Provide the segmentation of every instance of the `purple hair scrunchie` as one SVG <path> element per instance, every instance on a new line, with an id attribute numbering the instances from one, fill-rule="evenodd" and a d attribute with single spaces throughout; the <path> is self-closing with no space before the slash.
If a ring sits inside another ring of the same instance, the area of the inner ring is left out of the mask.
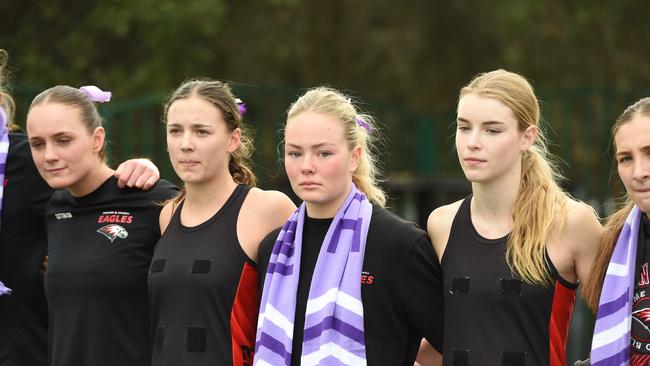
<path id="1" fill-rule="evenodd" d="M 0 280 L 0 296 L 7 295 L 8 295 L 12 293 L 12 290 L 4 285 Z"/>
<path id="2" fill-rule="evenodd" d="M 93 102 L 100 102 L 102 103 L 111 101 L 112 93 L 109 91 L 104 91 L 93 85 L 88 86 L 83 86 L 78 89 L 85 95 Z"/>
<path id="3" fill-rule="evenodd" d="M 237 98 L 236 101 L 237 106 L 240 114 L 242 116 L 246 113 L 247 109 L 246 105 L 241 99 Z"/>

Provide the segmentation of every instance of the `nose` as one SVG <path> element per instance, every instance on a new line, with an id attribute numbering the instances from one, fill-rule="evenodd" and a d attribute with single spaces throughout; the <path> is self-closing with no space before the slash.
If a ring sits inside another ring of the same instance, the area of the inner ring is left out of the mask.
<path id="1" fill-rule="evenodd" d="M 181 139 L 181 143 L 180 147 L 182 151 L 191 151 L 194 149 L 194 145 L 192 139 L 192 135 L 193 134 L 185 132 L 187 133 L 184 133 Z"/>
<path id="2" fill-rule="evenodd" d="M 466 143 L 467 147 L 471 150 L 475 150 L 480 149 L 481 145 L 480 131 L 477 129 L 472 129 L 469 133 L 467 137 Z"/>
<path id="3" fill-rule="evenodd" d="M 309 174 L 313 173 L 315 169 L 313 164 L 311 155 L 307 154 L 305 154 L 302 159 L 300 169 L 301 167 L 301 172 L 304 174 Z"/>
<path id="4" fill-rule="evenodd" d="M 58 160 L 58 154 L 53 144 L 45 144 L 44 152 L 43 156 L 46 162 L 53 162 L 57 160 Z"/>
<path id="5" fill-rule="evenodd" d="M 650 176 L 650 158 L 643 156 L 645 157 L 639 158 L 634 160 L 634 164 L 633 179 L 642 182 L 647 181 Z"/>

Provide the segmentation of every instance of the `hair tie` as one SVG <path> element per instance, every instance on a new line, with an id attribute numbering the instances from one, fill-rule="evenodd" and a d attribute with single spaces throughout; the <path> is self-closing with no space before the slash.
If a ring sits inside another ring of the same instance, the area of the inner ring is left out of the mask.
<path id="1" fill-rule="evenodd" d="M 79 91 L 85 95 L 93 102 L 107 102 L 111 100 L 112 94 L 110 91 L 103 91 L 95 86 L 92 85 L 88 86 L 79 87 Z"/>
<path id="2" fill-rule="evenodd" d="M 356 121 L 359 126 L 363 128 L 369 133 L 373 132 L 372 131 L 372 127 L 366 122 L 362 119 L 360 118 L 356 118 Z"/>
<path id="3" fill-rule="evenodd" d="M 236 102 L 238 110 L 241 116 L 243 116 L 246 112 L 247 110 L 246 105 L 241 99 L 237 98 L 236 97 Z"/>

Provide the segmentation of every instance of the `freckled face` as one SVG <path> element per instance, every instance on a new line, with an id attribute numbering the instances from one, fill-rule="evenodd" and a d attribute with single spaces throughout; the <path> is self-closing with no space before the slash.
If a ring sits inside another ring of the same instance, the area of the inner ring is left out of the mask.
<path id="1" fill-rule="evenodd" d="M 351 188 L 352 180 L 352 174 L 358 165 L 359 153 L 359 148 L 350 150 L 344 136 L 344 130 L 342 122 L 327 115 L 308 111 L 299 114 L 288 121 L 285 130 L 285 168 L 293 190 L 299 197 L 307 203 L 310 214 L 317 211 L 325 212 L 325 216 L 334 215 L 339 207 L 344 201 Z"/>

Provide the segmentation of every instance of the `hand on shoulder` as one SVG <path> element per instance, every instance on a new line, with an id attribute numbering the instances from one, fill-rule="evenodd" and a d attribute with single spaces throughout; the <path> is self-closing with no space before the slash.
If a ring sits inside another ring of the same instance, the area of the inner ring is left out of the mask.
<path id="1" fill-rule="evenodd" d="M 131 159 L 126 161 L 119 165 L 114 174 L 118 180 L 118 187 L 122 188 L 126 187 L 133 188 L 139 188 L 143 190 L 149 190 L 160 178 L 160 174 L 156 165 L 151 161 L 145 158 L 141 158 L 137 159 Z"/>

